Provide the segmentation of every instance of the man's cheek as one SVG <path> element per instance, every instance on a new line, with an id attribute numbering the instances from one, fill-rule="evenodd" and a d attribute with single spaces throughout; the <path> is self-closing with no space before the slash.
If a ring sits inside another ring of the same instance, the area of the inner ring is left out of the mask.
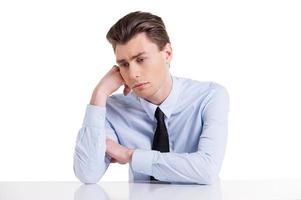
<path id="1" fill-rule="evenodd" d="M 130 82 L 128 77 L 126 73 L 121 73 L 123 72 L 120 73 L 122 77 L 125 82 L 125 85 L 126 83 L 129 87 L 130 86 Z"/>

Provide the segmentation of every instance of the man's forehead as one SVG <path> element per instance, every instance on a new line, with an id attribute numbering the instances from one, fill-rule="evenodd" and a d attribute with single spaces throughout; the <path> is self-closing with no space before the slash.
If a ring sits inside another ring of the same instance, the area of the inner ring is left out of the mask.
<path id="1" fill-rule="evenodd" d="M 129 41 L 125 44 L 117 44 L 115 50 L 116 60 L 127 59 L 129 59 L 134 56 L 142 52 L 144 52 L 144 54 L 147 54 L 157 50 L 157 46 L 155 43 L 148 39 L 148 38 L 145 33 L 140 33 L 135 36 Z"/>
<path id="2" fill-rule="evenodd" d="M 121 59 L 126 59 L 143 52 L 147 52 L 148 50 L 147 45 L 140 43 L 135 43 L 137 44 L 131 43 L 127 43 L 125 44 L 118 44 L 116 47 L 115 52 L 116 58 Z"/>

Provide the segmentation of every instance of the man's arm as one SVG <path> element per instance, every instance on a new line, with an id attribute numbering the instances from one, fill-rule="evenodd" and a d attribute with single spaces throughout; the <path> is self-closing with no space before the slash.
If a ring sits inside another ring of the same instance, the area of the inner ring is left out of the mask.
<path id="1" fill-rule="evenodd" d="M 78 133 L 75 147 L 73 168 L 76 176 L 81 181 L 85 183 L 95 183 L 99 181 L 104 174 L 111 161 L 111 157 L 106 155 L 106 135 L 110 137 L 114 142 L 119 143 L 115 132 L 106 119 L 106 103 L 108 96 L 118 89 L 124 82 L 119 72 L 118 67 L 114 66 L 101 80 L 97 85 L 94 90 L 91 98 L 90 105 L 87 106 L 85 117 L 82 126 Z M 124 95 L 127 95 L 129 91 L 128 87 L 125 87 L 124 91 Z"/>
<path id="2" fill-rule="evenodd" d="M 92 105 L 87 105 L 86 111 L 82 127 L 79 131 L 77 137 L 74 155 L 74 161 L 73 166 L 74 172 L 76 176 L 81 182 L 86 183 L 95 183 L 99 181 L 104 174 L 110 162 L 109 158 L 105 156 L 106 145 L 105 144 L 106 136 L 106 132 L 111 132 L 105 128 L 105 116 L 106 108 Z M 118 140 L 113 138 L 115 137 L 110 137 L 116 141 Z"/>
<path id="3" fill-rule="evenodd" d="M 136 149 L 132 156 L 131 166 L 134 171 L 152 176 L 161 181 L 174 182 L 180 182 L 204 184 L 211 184 L 217 179 L 222 163 L 226 146 L 227 134 L 227 122 L 229 106 L 229 97 L 227 91 L 222 87 L 218 87 L 206 105 L 203 111 L 203 127 L 198 146 L 198 151 L 193 153 L 161 153 L 157 151 L 153 151 Z"/>

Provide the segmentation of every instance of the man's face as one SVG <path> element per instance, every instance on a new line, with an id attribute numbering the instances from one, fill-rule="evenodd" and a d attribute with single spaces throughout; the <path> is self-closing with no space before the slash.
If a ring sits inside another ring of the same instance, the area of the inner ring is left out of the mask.
<path id="1" fill-rule="evenodd" d="M 147 37 L 145 33 L 140 33 L 135 36 L 129 41 L 125 44 L 121 45 L 121 44 L 116 45 L 115 53 L 118 66 L 119 66 L 121 76 L 122 76 L 125 82 L 133 91 L 137 96 L 144 98 L 148 98 L 153 96 L 159 90 L 169 77 L 169 64 L 172 57 L 172 49 L 168 43 L 162 51 L 160 51 L 156 44 L 150 41 Z"/>

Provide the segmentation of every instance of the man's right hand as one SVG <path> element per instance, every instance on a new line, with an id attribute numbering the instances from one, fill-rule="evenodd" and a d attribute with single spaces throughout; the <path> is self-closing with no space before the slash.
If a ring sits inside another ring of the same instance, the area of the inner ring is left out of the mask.
<path id="1" fill-rule="evenodd" d="M 92 105 L 101 106 L 105 106 L 106 104 L 107 97 L 120 88 L 123 84 L 124 86 L 123 94 L 126 96 L 131 90 L 125 83 L 125 82 L 120 73 L 119 70 L 118 66 L 114 65 L 105 75 L 100 81 L 95 88 L 93 92 L 92 97 L 90 103 Z"/>

